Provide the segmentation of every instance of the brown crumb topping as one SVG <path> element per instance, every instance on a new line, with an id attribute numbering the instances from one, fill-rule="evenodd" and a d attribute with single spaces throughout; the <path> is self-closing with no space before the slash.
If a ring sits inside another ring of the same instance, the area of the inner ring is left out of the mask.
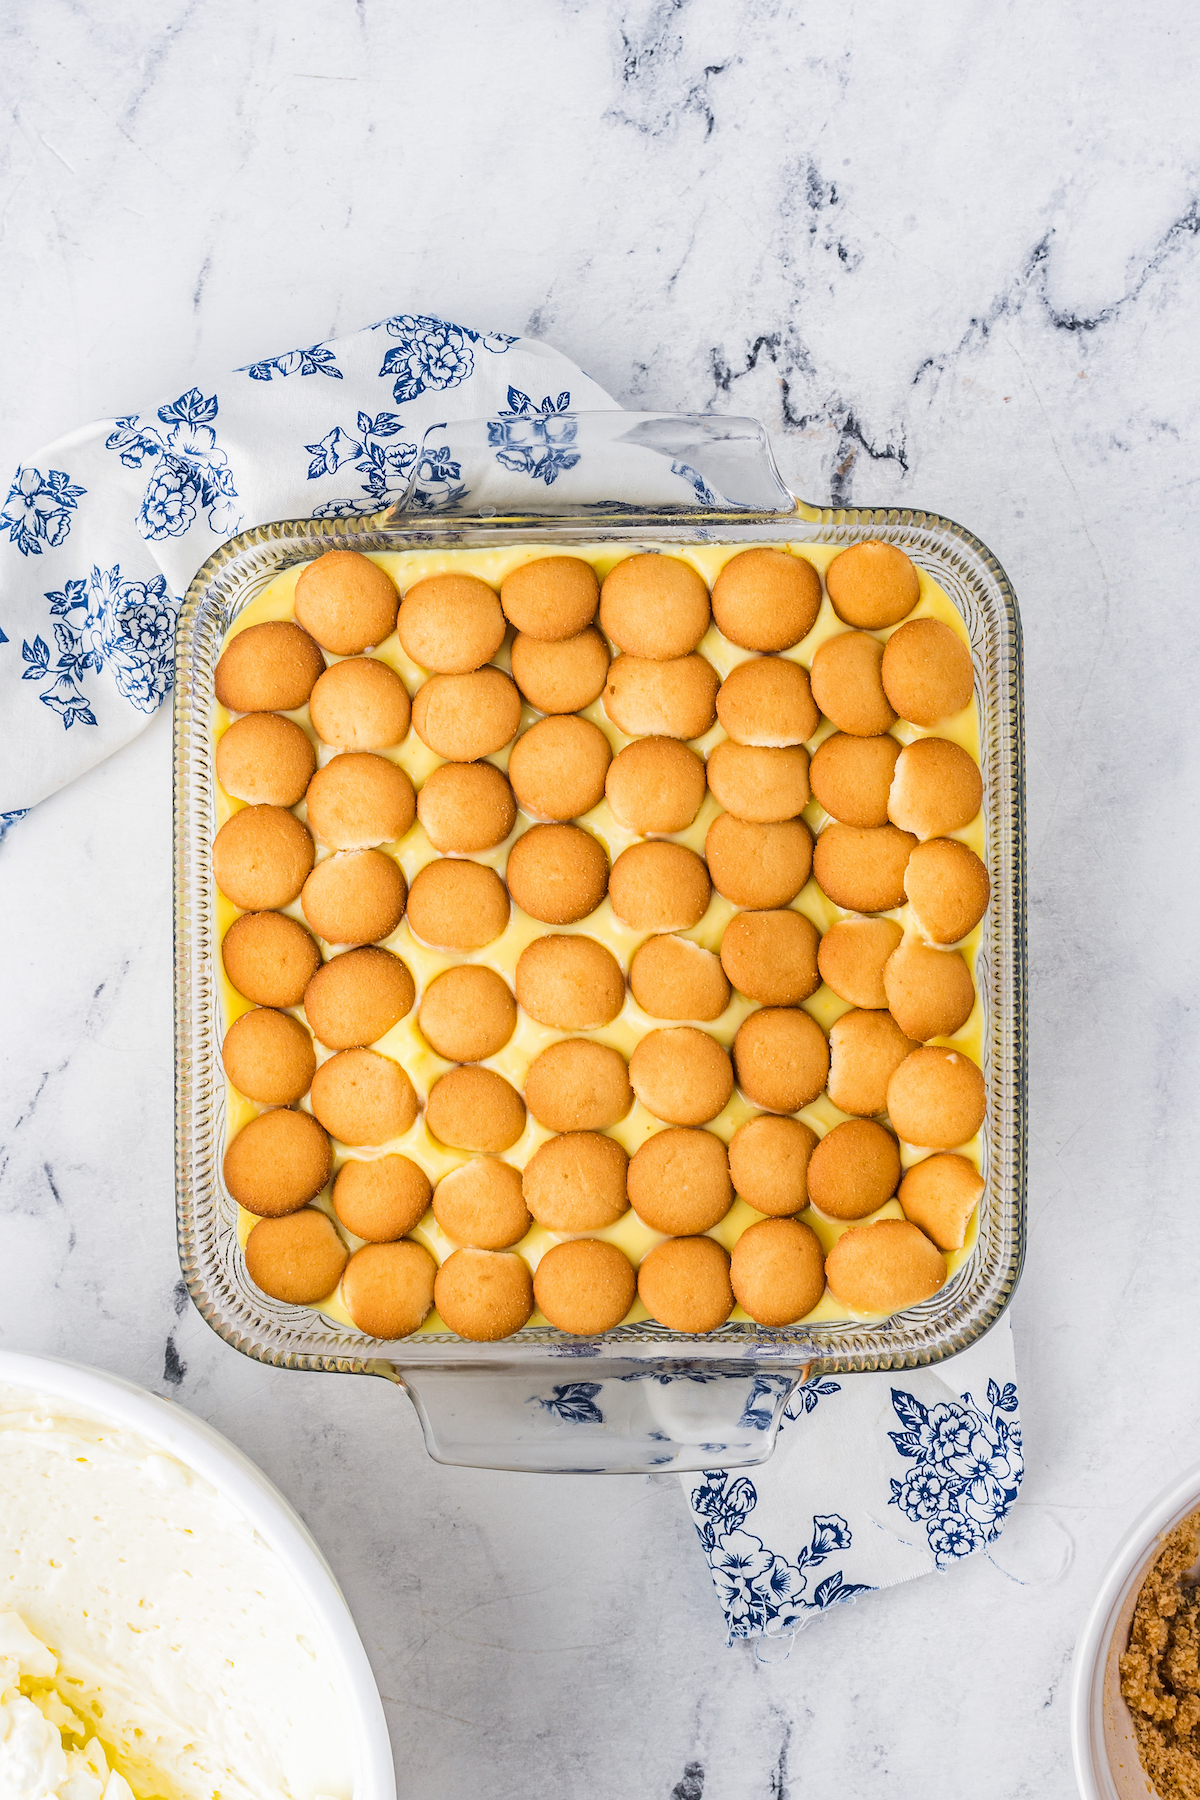
<path id="1" fill-rule="evenodd" d="M 1167 1538 L 1139 1593 L 1126 1652 L 1120 1658 L 1121 1690 L 1133 1717 L 1142 1767 L 1162 1800 L 1200 1800 L 1200 1625 L 1200 1586 L 1183 1579 L 1200 1554 L 1200 1509 L 1175 1528 Z"/>

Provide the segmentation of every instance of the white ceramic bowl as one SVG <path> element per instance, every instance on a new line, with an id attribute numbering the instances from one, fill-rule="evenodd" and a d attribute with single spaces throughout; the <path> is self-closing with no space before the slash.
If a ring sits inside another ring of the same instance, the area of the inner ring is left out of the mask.
<path id="1" fill-rule="evenodd" d="M 1077 1641 L 1073 1661 L 1071 1700 L 1072 1750 L 1077 1781 L 1082 1800 L 1147 1800 L 1156 1793 L 1141 1767 L 1131 1715 L 1120 1692 L 1119 1658 L 1127 1645 L 1129 1629 L 1142 1583 L 1160 1549 L 1162 1538 L 1200 1505 L 1200 1462 L 1186 1470 L 1150 1504 L 1121 1540 L 1107 1567 L 1097 1598 Z"/>
<path id="2" fill-rule="evenodd" d="M 210 1426 L 178 1406 L 108 1373 L 48 1357 L 0 1351 L 0 1381 L 77 1405 L 111 1423 L 135 1431 L 184 1463 L 236 1507 L 277 1555 L 322 1625 L 338 1674 L 338 1685 L 353 1740 L 354 1800 L 396 1800 L 396 1785 L 388 1732 L 376 1683 L 348 1606 L 316 1542 L 291 1506 L 254 1463 Z"/>

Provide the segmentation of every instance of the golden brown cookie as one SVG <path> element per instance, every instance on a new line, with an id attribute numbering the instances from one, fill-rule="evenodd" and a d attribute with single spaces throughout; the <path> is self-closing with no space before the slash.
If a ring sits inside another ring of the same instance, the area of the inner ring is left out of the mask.
<path id="1" fill-rule="evenodd" d="M 730 740 L 743 745 L 772 748 L 795 746 L 805 743 L 816 732 L 821 716 L 812 695 L 808 672 L 801 664 L 786 658 L 769 656 L 752 658 L 736 666 L 722 684 L 716 700 L 717 715 Z"/>
<path id="2" fill-rule="evenodd" d="M 857 827 L 881 827 L 889 822 L 888 805 L 892 779 L 902 746 L 889 733 L 871 737 L 856 737 L 840 732 L 827 739 L 813 755 L 810 771 L 812 791 L 819 804 L 836 820 Z"/>
<path id="3" fill-rule="evenodd" d="M 888 1005 L 883 972 L 888 959 L 901 943 L 903 934 L 899 924 L 887 918 L 856 918 L 837 921 L 823 934 L 818 951 L 818 966 L 822 979 L 833 992 L 853 1006 L 871 1010 L 886 1010 Z"/>
<path id="4" fill-rule="evenodd" d="M 508 894 L 499 876 L 488 866 L 462 859 L 439 859 L 424 866 L 415 877 L 409 897 L 409 927 L 420 940 L 442 949 L 468 951 L 478 949 L 495 940 L 506 929 L 510 914 Z"/>
<path id="5" fill-rule="evenodd" d="M 738 1239 L 732 1252 L 730 1276 L 737 1303 L 758 1323 L 770 1327 L 783 1327 L 806 1317 L 820 1301 L 825 1291 L 824 1256 L 819 1239 L 809 1226 L 795 1219 L 771 1218 L 752 1225 Z"/>
<path id="6" fill-rule="evenodd" d="M 694 655 L 664 661 L 621 655 L 610 666 L 604 692 L 604 708 L 609 718 L 628 736 L 664 737 L 685 740 L 700 738 L 716 720 L 717 673 L 702 656 Z"/>
<path id="7" fill-rule="evenodd" d="M 332 1201 L 339 1220 L 348 1231 L 369 1242 L 389 1242 L 400 1239 L 413 1230 L 428 1209 L 432 1191 L 430 1180 L 422 1168 L 405 1156 L 396 1153 L 368 1160 L 349 1159 L 341 1165 L 333 1184 Z"/>
<path id="8" fill-rule="evenodd" d="M 634 1050 L 629 1063 L 629 1078 L 640 1102 L 658 1118 L 675 1125 L 698 1126 L 718 1117 L 733 1092 L 733 1073 L 727 1051 L 708 1034 L 688 1025 L 654 1030 L 642 1038 Z"/>
<path id="9" fill-rule="evenodd" d="M 822 596 L 820 576 L 807 559 L 771 548 L 752 548 L 736 555 L 724 566 L 712 589 L 712 612 L 719 630 L 730 642 L 755 651 L 780 651 L 798 644 L 812 628 L 820 611 Z"/>
<path id="10" fill-rule="evenodd" d="M 320 964 L 320 951 L 310 933 L 300 923 L 278 912 L 247 913 L 233 922 L 222 943 L 222 958 L 227 976 L 237 991 L 256 1004 L 280 1008 L 300 1005 L 309 980 Z"/>
<path id="11" fill-rule="evenodd" d="M 750 823 L 769 824 L 788 820 L 798 815 L 810 799 L 808 751 L 802 747 L 780 748 L 751 747 L 727 740 L 717 744 L 708 757 L 707 772 L 708 786 L 725 812 Z"/>
<path id="12" fill-rule="evenodd" d="M 636 740 L 619 753 L 608 768 L 605 790 L 614 817 L 627 828 L 642 834 L 668 834 L 684 830 L 692 823 L 704 799 L 706 784 L 705 763 L 693 750 L 675 738 L 656 736 Z"/>
<path id="13" fill-rule="evenodd" d="M 829 1067 L 829 1048 L 824 1032 L 811 1016 L 799 1008 L 761 1008 L 751 1013 L 740 1027 L 733 1043 L 733 1058 L 739 1087 L 751 1102 L 775 1113 L 793 1113 L 816 1098 L 823 1091 Z"/>
<path id="14" fill-rule="evenodd" d="M 614 1049 L 586 1039 L 572 1038 L 551 1045 L 534 1059 L 525 1078 L 525 1101 L 536 1119 L 550 1130 L 562 1133 L 597 1132 L 612 1126 L 627 1114 L 634 1100 L 625 1059 Z"/>
<path id="15" fill-rule="evenodd" d="M 963 940 L 983 916 L 990 897 L 990 880 L 983 862 L 965 845 L 954 840 L 936 839 L 914 847 L 904 872 L 904 890 L 922 932 L 936 944 L 949 945 Z"/>
<path id="16" fill-rule="evenodd" d="M 579 636 L 593 622 L 599 599 L 599 581 L 591 564 L 577 556 L 555 556 L 534 558 L 511 571 L 502 581 L 500 599 L 505 615 L 518 632 L 538 641 L 558 642 Z"/>
<path id="17" fill-rule="evenodd" d="M 307 823 L 319 841 L 335 850 L 360 850 L 399 840 L 409 831 L 415 818 L 416 802 L 412 782 L 402 768 L 385 757 L 370 753 L 343 752 L 313 774 L 306 793 Z"/>
<path id="18" fill-rule="evenodd" d="M 434 1287 L 434 1303 L 445 1325 L 459 1336 L 472 1341 L 495 1341 L 512 1335 L 526 1324 L 533 1310 L 533 1284 L 526 1262 L 512 1252 L 491 1252 L 468 1247 L 455 1251 L 438 1269 Z"/>
<path id="19" fill-rule="evenodd" d="M 820 708 L 843 733 L 865 737 L 886 733 L 897 719 L 883 689 L 880 672 L 884 646 L 875 638 L 864 632 L 846 632 L 828 639 L 820 645 L 814 656 L 810 675 L 813 697 Z"/>
<path id="20" fill-rule="evenodd" d="M 651 1316 L 669 1329 L 688 1334 L 705 1334 L 724 1324 L 732 1310 L 734 1298 L 729 1273 L 730 1259 L 725 1249 L 706 1235 L 671 1238 L 655 1247 L 643 1260 L 638 1271 L 638 1293 Z"/>
<path id="21" fill-rule="evenodd" d="M 375 848 L 362 851 L 337 853 L 318 863 L 302 888 L 301 903 L 306 919 L 316 934 L 330 944 L 371 944 L 388 937 L 396 928 L 404 914 L 408 887 L 401 868 L 392 856 Z"/>
<path id="22" fill-rule="evenodd" d="M 434 770 L 427 778 L 417 798 L 417 813 L 431 843 L 443 854 L 469 854 L 494 848 L 507 838 L 516 820 L 516 803 L 505 775 L 490 762 L 447 763 Z"/>
<path id="23" fill-rule="evenodd" d="M 339 1052 L 320 1065 L 312 1081 L 310 1101 L 315 1116 L 334 1139 L 349 1146 L 379 1146 L 407 1132 L 417 1117 L 417 1098 L 406 1071 L 392 1059 L 370 1050 L 359 1048 Z"/>
<path id="24" fill-rule="evenodd" d="M 608 740 L 597 725 L 574 715 L 544 717 L 519 736 L 509 753 L 508 778 L 519 805 L 527 812 L 544 820 L 567 821 L 590 811 L 604 797 L 606 777 L 613 755 Z"/>
<path id="25" fill-rule="evenodd" d="M 599 697 L 604 688 L 610 662 L 608 648 L 599 632 L 590 627 L 577 636 L 555 643 L 547 643 L 522 633 L 516 637 L 511 648 L 512 676 L 529 704 L 547 715 L 582 711 Z"/>
<path id="26" fill-rule="evenodd" d="M 534 939 L 521 954 L 515 970 L 516 999 L 530 1017 L 547 1026 L 570 1031 L 593 1029 L 610 1023 L 620 1011 L 625 999 L 625 982 L 619 966 L 609 950 L 588 936 L 547 934 Z"/>
<path id="27" fill-rule="evenodd" d="M 379 1040 L 411 1010 L 416 996 L 412 975 L 403 961 L 392 953 L 371 945 L 337 954 L 316 971 L 304 994 L 304 1007 L 309 1026 L 320 1043 L 333 1050 L 367 1047 Z"/>
<path id="28" fill-rule="evenodd" d="M 513 900 L 531 917 L 545 923 L 558 925 L 577 922 L 588 916 L 603 900 L 610 872 L 607 855 L 597 838 L 575 824 L 536 824 L 520 836 L 507 857 L 506 878 Z"/>
<path id="29" fill-rule="evenodd" d="M 972 1139 L 983 1124 L 986 1108 L 986 1091 L 983 1075 L 977 1064 L 963 1052 L 930 1046 L 916 1048 L 898 1067 L 887 1086 L 887 1109 L 894 1129 L 905 1143 L 936 1149 L 951 1149 Z"/>
<path id="30" fill-rule="evenodd" d="M 682 931 L 694 927 L 706 913 L 711 896 L 711 885 L 705 863 L 694 852 L 680 845 L 658 841 L 631 845 L 615 860 L 609 880 L 609 894 L 615 916 L 637 931 Z"/>
<path id="31" fill-rule="evenodd" d="M 929 736 L 906 746 L 897 760 L 889 797 L 889 816 L 891 821 L 924 841 L 961 828 L 977 815 L 982 801 L 982 780 L 978 765 L 965 749 L 948 740 Z"/>
<path id="32" fill-rule="evenodd" d="M 501 750 L 514 738 L 520 724 L 521 698 L 512 678 L 497 668 L 487 667 L 462 675 L 434 675 L 418 689 L 413 702 L 412 717 L 414 730 L 428 748 L 449 761 L 472 762 Z"/>
<path id="33" fill-rule="evenodd" d="M 599 614 L 601 628 L 619 649 L 633 655 L 661 661 L 686 656 L 696 648 L 710 623 L 709 592 L 702 578 L 687 562 L 659 553 L 634 554 L 617 563 L 604 581 L 601 590 Z"/>
<path id="34" fill-rule="evenodd" d="M 394 1340 L 414 1333 L 432 1310 L 437 1269 L 433 1258 L 423 1246 L 412 1241 L 366 1244 L 352 1255 L 342 1278 L 342 1299 L 355 1325 L 366 1334 L 379 1339 Z"/>
<path id="35" fill-rule="evenodd" d="M 503 642 L 507 625 L 496 592 L 478 577 L 462 573 L 440 573 L 419 581 L 405 591 L 396 623 L 397 636 L 405 652 L 418 666 L 443 675 L 470 673 L 490 661 Z"/>
<path id="36" fill-rule="evenodd" d="M 507 1249 L 521 1241 L 533 1221 L 522 1196 L 522 1172 L 494 1156 L 478 1156 L 444 1176 L 433 1192 L 433 1214 L 440 1228 L 457 1243 L 489 1250 Z"/>
<path id="37" fill-rule="evenodd" d="M 634 955 L 630 968 L 630 986 L 636 1003 L 652 1017 L 673 1020 L 715 1020 L 726 1010 L 732 992 L 719 958 L 691 940 L 673 935 L 658 935 L 647 939 Z"/>
<path id="38" fill-rule="evenodd" d="M 896 1192 L 902 1174 L 898 1144 L 891 1134 L 870 1118 L 854 1118 L 829 1130 L 812 1154 L 808 1170 L 809 1201 L 826 1216 L 841 1220 L 859 1220 L 880 1209 Z"/>
<path id="39" fill-rule="evenodd" d="M 974 1163 L 964 1156 L 942 1152 L 928 1157 L 912 1166 L 901 1181 L 898 1196 L 906 1217 L 921 1228 L 942 1251 L 963 1249 L 967 1225 L 984 1192 L 985 1184 Z"/>
<path id="40" fill-rule="evenodd" d="M 645 1141 L 630 1161 L 628 1175 L 629 1202 L 643 1223 L 670 1236 L 687 1236 L 707 1231 L 728 1214 L 734 1197 L 725 1144 L 713 1133 L 703 1130 L 672 1128 L 660 1131 Z"/>
<path id="41" fill-rule="evenodd" d="M 526 1110 L 520 1095 L 503 1077 L 493 1071 L 474 1065 L 452 1069 L 433 1085 L 426 1104 L 426 1124 L 433 1137 L 453 1148 L 495 1155 L 512 1147 L 525 1130 Z"/>
<path id="42" fill-rule="evenodd" d="M 535 1304 L 553 1327 L 578 1336 L 596 1335 L 617 1327 L 629 1312 L 636 1294 L 636 1278 L 629 1260 L 616 1245 L 594 1239 L 582 1239 L 553 1246 L 541 1259 L 533 1277 Z"/>
<path id="43" fill-rule="evenodd" d="M 231 724 L 216 743 L 215 768 L 220 785 L 228 795 L 252 805 L 294 806 L 303 797 L 316 766 L 316 754 L 308 735 L 293 721 L 272 712 L 249 713 Z"/>
<path id="44" fill-rule="evenodd" d="M 329 550 L 302 569 L 294 593 L 295 620 L 326 650 L 339 656 L 353 656 L 382 643 L 395 628 L 399 595 L 388 573 L 362 553 L 350 550 Z"/>
<path id="45" fill-rule="evenodd" d="M 249 1233 L 244 1252 L 247 1272 L 251 1280 L 266 1295 L 289 1304 L 312 1306 L 335 1290 L 350 1256 L 329 1216 L 317 1209 L 306 1207 L 287 1216 L 261 1219 Z"/>
<path id="46" fill-rule="evenodd" d="M 921 595 L 917 569 L 904 552 L 894 546 L 873 540 L 860 543 L 841 553 L 827 566 L 826 587 L 835 611 L 844 622 L 868 630 L 875 630 L 897 624 L 911 612 Z"/>
<path id="47" fill-rule="evenodd" d="M 888 911 L 903 904 L 905 896 L 905 873 L 910 856 L 917 844 L 916 837 L 891 825 L 865 829 L 835 822 L 826 825 L 817 838 L 813 856 L 813 871 L 820 887 L 835 905 L 852 911 L 866 913 Z"/>
<path id="48" fill-rule="evenodd" d="M 826 1259 L 826 1281 L 836 1300 L 856 1312 L 888 1315 L 930 1298 L 945 1284 L 947 1273 L 945 1259 L 915 1225 L 896 1219 L 880 1219 L 869 1225 L 852 1227 L 841 1234 Z"/>
<path id="49" fill-rule="evenodd" d="M 817 958 L 820 934 L 809 919 L 790 908 L 766 911 L 743 912 L 731 919 L 723 934 L 720 953 L 721 964 L 733 987 L 750 998 L 772 1006 L 793 1006 L 813 995 L 820 985 Z"/>
<path id="50" fill-rule="evenodd" d="M 282 1108 L 270 1110 L 249 1121 L 228 1144 L 222 1164 L 225 1186 L 238 1205 L 260 1216 L 276 1217 L 291 1213 L 315 1197 L 328 1181 L 333 1161 L 328 1136 L 316 1119 L 307 1113 Z"/>
<path id="51" fill-rule="evenodd" d="M 859 1009 L 842 1015 L 830 1028 L 830 1067 L 827 1085 L 831 1102 L 845 1113 L 870 1117 L 886 1111 L 888 1084 L 896 1069 L 917 1045 L 903 1033 L 890 1012 Z"/>
<path id="52" fill-rule="evenodd" d="M 975 987 L 965 960 L 958 952 L 938 949 L 914 941 L 896 949 L 885 966 L 883 976 L 887 1005 L 905 1035 L 917 1042 L 954 1035 L 965 1023 L 974 1007 Z"/>
<path id="53" fill-rule="evenodd" d="M 214 671 L 214 687 L 217 701 L 233 713 L 297 710 L 309 700 L 314 684 L 325 668 L 324 657 L 314 639 L 298 625 L 280 620 L 248 627 L 229 639 Z"/>
<path id="54" fill-rule="evenodd" d="M 767 824 L 749 823 L 724 812 L 713 821 L 706 836 L 705 853 L 713 886 L 733 904 L 750 910 L 787 906 L 807 883 L 812 869 L 813 839 L 803 819 Z"/>
<path id="55" fill-rule="evenodd" d="M 767 1115 L 754 1118 L 738 1129 L 729 1146 L 730 1171 L 736 1192 L 752 1208 L 767 1215 L 786 1216 L 802 1212 L 808 1203 L 807 1173 L 811 1156 L 819 1141 L 815 1132 L 804 1122 L 785 1117 Z"/>
<path id="56" fill-rule="evenodd" d="M 408 733 L 411 711 L 410 700 L 400 676 L 387 664 L 375 658 L 355 658 L 333 664 L 315 684 L 309 701 L 312 724 L 322 741 L 343 750 L 368 751 L 399 745 Z"/>
<path id="57" fill-rule="evenodd" d="M 595 1132 L 581 1131 L 554 1136 L 541 1146 L 523 1171 L 524 1202 L 538 1223 L 553 1231 L 573 1233 L 602 1229 L 612 1224 L 628 1210 L 627 1180 L 628 1158 L 624 1148 L 612 1138 Z"/>
<path id="58" fill-rule="evenodd" d="M 881 671 L 885 693 L 898 716 L 927 729 L 967 706 L 973 694 L 973 671 L 970 650 L 957 633 L 941 621 L 927 618 L 909 621 L 894 632 L 885 645 Z"/>
<path id="59" fill-rule="evenodd" d="M 498 1052 L 510 1039 L 517 1023 L 516 1002 L 501 975 L 482 965 L 464 964 L 449 968 L 431 982 L 423 995 L 419 1015 L 420 1028 L 430 1045 L 441 1056 L 452 1062 L 477 1062 Z"/>
<path id="60" fill-rule="evenodd" d="M 310 1033 L 290 1014 L 266 1008 L 257 1008 L 240 1016 L 226 1034 L 222 1047 L 222 1060 L 227 1078 L 246 1097 L 267 1106 L 289 1106 L 307 1092 L 317 1065 Z"/>
<path id="61" fill-rule="evenodd" d="M 289 904 L 300 892 L 313 866 L 315 851 L 311 834 L 293 813 L 279 806 L 247 806 L 233 815 L 218 832 L 213 845 L 213 870 L 218 887 L 234 905 L 248 912 L 269 911 Z"/>

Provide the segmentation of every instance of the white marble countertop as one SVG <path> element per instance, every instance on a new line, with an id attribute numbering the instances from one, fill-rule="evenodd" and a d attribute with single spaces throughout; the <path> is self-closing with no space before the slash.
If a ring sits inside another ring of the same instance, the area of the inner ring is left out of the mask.
<path id="1" fill-rule="evenodd" d="M 1115 3 L 808 7 L 777 0 L 543 0 L 421 9 L 364 1 L 93 7 L 23 0 L 0 23 L 3 125 L 0 458 L 5 466 L 77 423 L 158 402 L 181 384 L 405 308 L 548 338 L 628 404 L 759 413 L 794 488 L 812 499 L 928 506 L 965 522 L 997 551 L 1022 601 L 1027 653 L 1033 1023 L 1029 1264 L 1015 1308 L 1028 1470 L 1009 1549 L 966 1565 L 822 1617 L 778 1666 L 724 1646 L 721 1617 L 675 1480 L 519 1477 L 444 1469 L 425 1458 L 415 1415 L 384 1383 L 266 1371 L 220 1344 L 178 1287 L 173 1225 L 169 717 L 131 748 L 32 812 L 0 849 L 0 1343 L 93 1361 L 176 1397 L 249 1449 L 308 1519 L 342 1580 L 381 1680 L 405 1796 L 657 1796 L 667 1800 L 785 1800 L 798 1794 L 1064 1800 L 1073 1793 L 1064 1710 L 1072 1642 L 1111 1546 L 1154 1490 L 1200 1452 L 1196 1293 L 1200 954 L 1195 526 L 1200 135 L 1179 0 L 1128 14 Z M 1069 1538 L 1072 1566 L 1046 1582 Z"/>

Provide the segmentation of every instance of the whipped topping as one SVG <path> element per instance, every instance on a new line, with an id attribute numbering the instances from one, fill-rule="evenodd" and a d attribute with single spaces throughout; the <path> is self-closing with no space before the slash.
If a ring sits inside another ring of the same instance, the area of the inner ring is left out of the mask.
<path id="1" fill-rule="evenodd" d="M 85 1723 L 62 1702 L 54 1689 L 31 1685 L 53 1679 L 58 1670 L 57 1658 L 33 1635 L 16 1613 L 0 1613 L 0 1795 L 5 1800 L 135 1800 L 131 1789 L 120 1773 L 110 1768 L 106 1752 Z M 20 1691 L 23 1678 L 33 1687 L 30 1695 Z"/>

